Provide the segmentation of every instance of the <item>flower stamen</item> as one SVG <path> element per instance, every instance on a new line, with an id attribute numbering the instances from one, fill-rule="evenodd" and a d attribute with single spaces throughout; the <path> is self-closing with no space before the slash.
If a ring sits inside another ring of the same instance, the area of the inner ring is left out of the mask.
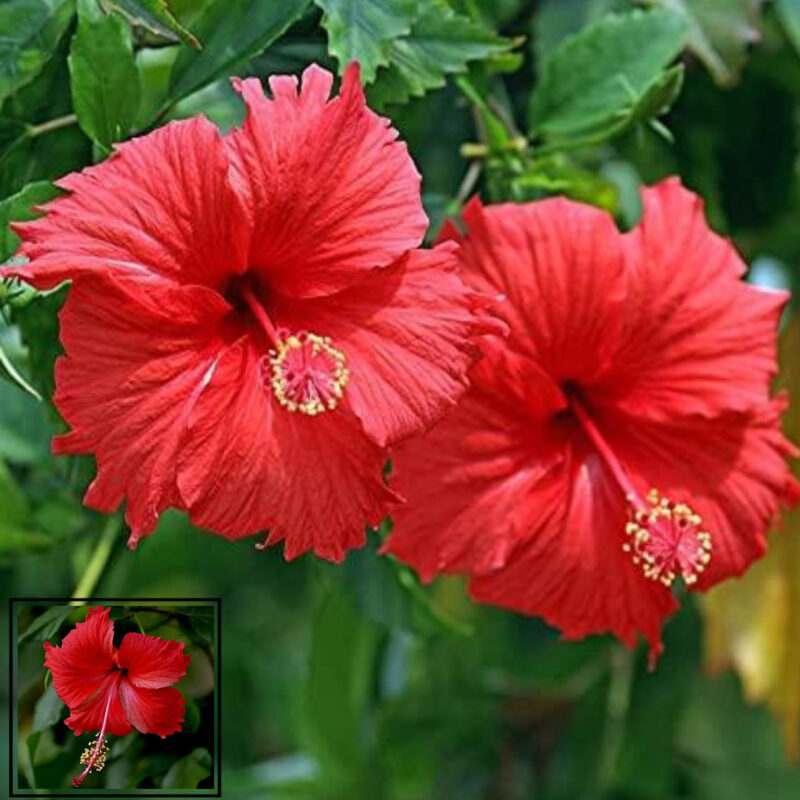
<path id="1" fill-rule="evenodd" d="M 80 763 L 86 765 L 84 771 L 78 776 L 72 778 L 73 785 L 78 788 L 91 770 L 98 772 L 104 768 L 108 752 L 105 734 L 111 702 L 115 694 L 117 682 L 115 688 L 110 690 L 100 731 L 83 752 L 80 758 Z"/>
<path id="2" fill-rule="evenodd" d="M 642 507 L 640 498 L 627 497 L 631 510 L 631 520 L 627 523 L 625 531 L 630 540 L 623 545 L 623 550 L 632 554 L 633 561 L 640 566 L 646 578 L 657 581 L 670 588 L 679 575 L 687 586 L 694 585 L 711 560 L 711 535 L 701 528 L 702 518 L 684 503 L 675 503 L 662 495 L 655 489 L 651 489 L 646 498 L 647 507 Z"/>
<path id="3" fill-rule="evenodd" d="M 623 550 L 631 554 L 634 564 L 640 566 L 645 577 L 671 587 L 677 577 L 681 577 L 687 586 L 694 585 L 711 560 L 711 534 L 703 529 L 701 517 L 685 503 L 675 503 L 652 488 L 644 499 L 640 496 L 613 450 L 580 400 L 570 395 L 570 407 L 625 496 L 630 510 L 630 519 L 624 530 L 629 540 L 623 544 Z"/>
<path id="4" fill-rule="evenodd" d="M 306 332 L 300 332 L 279 340 L 275 349 L 269 353 L 269 381 L 278 403 L 291 412 L 298 412 L 313 416 L 336 408 L 343 395 L 344 389 L 349 379 L 349 371 L 346 366 L 346 358 L 343 352 L 332 346 L 329 338 Z"/>

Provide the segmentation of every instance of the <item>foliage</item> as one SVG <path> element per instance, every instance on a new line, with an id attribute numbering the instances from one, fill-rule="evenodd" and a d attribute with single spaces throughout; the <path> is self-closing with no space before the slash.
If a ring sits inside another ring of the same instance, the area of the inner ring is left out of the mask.
<path id="1" fill-rule="evenodd" d="M 666 653 L 652 675 L 643 652 L 628 652 L 602 637 L 563 643 L 542 622 L 474 605 L 454 578 L 423 587 L 406 567 L 376 554 L 383 530 L 338 568 L 305 557 L 289 565 L 275 549 L 263 553 L 194 531 L 181 514 L 169 514 L 136 553 L 124 553 L 121 521 L 94 514 L 79 502 L 94 472 L 90 459 L 51 457 L 48 440 L 65 429 L 52 404 L 54 362 L 60 352 L 57 315 L 66 290 L 43 294 L 8 281 L 0 284 L 0 572 L 5 596 L 69 596 L 78 589 L 103 596 L 221 596 L 223 603 L 223 781 L 228 798 L 509 800 L 587 798 L 661 800 L 790 800 L 800 795 L 800 769 L 786 762 L 781 739 L 797 757 L 800 657 L 797 647 L 797 512 L 773 538 L 774 550 L 743 582 L 730 582 L 711 595 L 700 616 L 691 600 L 666 629 Z M 488 201 L 525 201 L 560 193 L 607 209 L 625 229 L 639 218 L 638 186 L 675 172 L 704 198 L 711 220 L 754 265 L 751 281 L 800 289 L 800 175 L 796 166 L 800 96 L 800 5 L 792 0 L 280 0 L 7 0 L 0 4 L 0 258 L 12 259 L 18 241 L 8 223 L 31 218 L 56 192 L 54 180 L 109 156 L 115 143 L 185 116 L 203 112 L 224 130 L 242 122 L 243 105 L 228 83 L 231 75 L 299 74 L 313 60 L 339 72 L 358 59 L 370 103 L 392 118 L 420 168 L 432 236 L 477 191 Z M 38 608 L 20 627 L 20 784 L 33 785 L 77 766 L 78 744 L 62 733 L 63 710 L 32 655 L 76 620 L 74 607 Z M 123 751 L 124 778 L 166 787 L 206 780 L 212 748 L 203 737 L 209 717 L 200 697 L 187 716 L 197 728 L 179 749 Z M 781 356 L 785 375 L 800 362 L 797 310 L 792 308 Z M 173 632 L 207 648 L 212 633 L 198 624 L 189 634 L 176 618 Z M 740 673 L 705 674 L 701 643 L 717 672 L 733 664 Z M 787 387 L 799 404 L 797 380 Z"/>

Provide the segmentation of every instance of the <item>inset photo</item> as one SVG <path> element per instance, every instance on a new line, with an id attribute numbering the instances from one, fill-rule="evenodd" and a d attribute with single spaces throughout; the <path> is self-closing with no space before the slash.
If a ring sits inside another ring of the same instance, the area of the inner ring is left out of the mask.
<path id="1" fill-rule="evenodd" d="M 16 600 L 11 601 L 11 736 L 10 795 L 59 797 L 85 795 L 162 797 L 221 796 L 219 772 L 219 691 L 218 686 L 219 600 Z"/>

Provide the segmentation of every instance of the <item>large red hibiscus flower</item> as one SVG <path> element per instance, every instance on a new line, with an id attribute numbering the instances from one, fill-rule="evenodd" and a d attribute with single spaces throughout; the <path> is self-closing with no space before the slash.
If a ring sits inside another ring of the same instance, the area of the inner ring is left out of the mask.
<path id="1" fill-rule="evenodd" d="M 314 65 L 304 72 L 301 92 L 295 77 L 272 77 L 270 100 L 255 79 L 234 82 L 248 106 L 244 125 L 223 136 L 203 117 L 169 124 L 149 135 L 121 145 L 109 160 L 57 182 L 68 194 L 43 206 L 45 217 L 16 226 L 28 264 L 5 271 L 43 289 L 70 280 L 74 282 L 60 320 L 65 356 L 57 363 L 55 403 L 72 430 L 54 441 L 56 453 L 93 453 L 99 469 L 84 502 L 107 513 L 126 500 L 131 545 L 154 530 L 160 513 L 168 506 L 186 510 L 195 524 L 234 540 L 269 529 L 268 543 L 284 540 L 288 559 L 308 550 L 335 561 L 364 540 L 364 525 L 379 522 L 396 498 L 381 479 L 386 445 L 429 427 L 465 391 L 467 370 L 476 355 L 474 339 L 487 325 L 473 312 L 477 298 L 457 278 L 453 244 L 418 250 L 427 222 L 420 202 L 419 175 L 394 128 L 366 107 L 356 64 L 344 75 L 340 96 L 330 99 L 332 75 Z"/>
<path id="2" fill-rule="evenodd" d="M 505 316 L 512 334 L 471 371 L 472 387 L 456 411 L 423 438 L 400 447 L 394 458 L 398 487 L 410 501 L 396 514 L 396 526 L 386 548 L 417 568 L 426 580 L 439 571 L 470 573 L 472 594 L 479 600 L 542 616 L 571 639 L 609 630 L 631 646 L 641 633 L 659 653 L 661 623 L 677 606 L 672 583 L 700 590 L 743 570 L 765 550 L 765 535 L 782 503 L 798 493 L 784 460 L 794 450 L 779 431 L 783 399 L 770 399 L 769 382 L 775 370 L 776 327 L 786 294 L 760 290 L 741 281 L 745 267 L 731 245 L 706 227 L 700 200 L 672 179 L 644 191 L 644 217 L 633 231 L 620 235 L 607 213 L 564 199 L 484 208 L 476 199 L 464 210 L 465 237 L 450 227 L 448 235 L 460 241 L 463 273 L 473 286 L 505 295 Z"/>
<path id="3" fill-rule="evenodd" d="M 45 642 L 45 666 L 51 670 L 55 691 L 72 712 L 65 722 L 77 736 L 85 731 L 97 731 L 98 735 L 80 759 L 86 766 L 82 774 L 72 780 L 77 787 L 92 769 L 102 769 L 107 751 L 106 739 L 109 735 L 123 736 L 137 730 L 143 733 L 152 733 L 164 737 L 181 730 L 185 705 L 181 692 L 172 687 L 186 672 L 191 657 L 183 652 L 184 644 L 138 633 L 126 633 L 118 649 L 113 645 L 114 625 L 109 617 L 110 608 L 90 607 L 85 621 L 76 625 L 57 647 Z"/>

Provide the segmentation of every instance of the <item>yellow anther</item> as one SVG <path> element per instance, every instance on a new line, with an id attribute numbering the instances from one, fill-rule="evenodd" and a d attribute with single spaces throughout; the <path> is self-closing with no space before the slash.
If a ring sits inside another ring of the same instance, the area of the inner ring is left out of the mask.
<path id="1" fill-rule="evenodd" d="M 310 333 L 299 333 L 291 335 L 279 342 L 275 349 L 270 352 L 269 365 L 271 386 L 277 402 L 289 411 L 302 413 L 312 417 L 336 408 L 342 397 L 350 375 L 343 352 L 332 346 L 329 338 Z"/>
<path id="2" fill-rule="evenodd" d="M 659 582 L 668 587 L 672 585 L 679 575 L 688 586 L 695 584 L 711 560 L 711 534 L 699 528 L 703 520 L 686 503 L 674 503 L 655 489 L 651 489 L 646 496 L 648 507 L 642 507 L 642 502 L 628 497 L 631 508 L 631 520 L 625 525 L 625 533 L 630 539 L 623 544 L 623 551 L 631 553 L 634 564 L 640 565 L 646 578 Z"/>

